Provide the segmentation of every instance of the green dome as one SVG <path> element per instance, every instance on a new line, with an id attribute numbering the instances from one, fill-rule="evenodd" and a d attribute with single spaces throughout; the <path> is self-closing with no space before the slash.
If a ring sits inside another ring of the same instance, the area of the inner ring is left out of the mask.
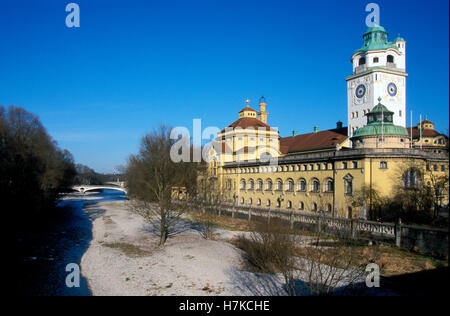
<path id="1" fill-rule="evenodd" d="M 398 136 L 409 137 L 408 131 L 404 127 L 391 124 L 373 124 L 369 125 L 363 127 L 356 130 L 353 137 L 379 136 L 383 135 L 386 136 Z"/>
<path id="2" fill-rule="evenodd" d="M 387 107 L 381 104 L 381 98 L 379 98 L 379 103 L 366 115 L 368 124 L 365 126 L 356 130 L 354 133 L 353 137 L 379 136 L 383 135 L 388 136 L 395 136 L 410 137 L 407 129 L 401 126 L 397 126 L 393 124 L 393 116 L 394 112 L 390 111 Z"/>
<path id="3" fill-rule="evenodd" d="M 375 50 L 385 50 L 390 48 L 398 50 L 397 46 L 390 42 L 388 42 L 387 37 L 388 33 L 383 26 L 375 25 L 368 28 L 365 34 L 363 35 L 364 43 L 363 47 L 356 51 L 355 53 L 361 52 L 365 52 Z"/>
<path id="4" fill-rule="evenodd" d="M 387 106 L 385 106 L 380 103 L 379 103 L 374 107 L 373 107 L 371 111 L 368 113 L 378 113 L 382 112 L 387 113 L 392 113 L 390 114 L 394 113 L 390 111 L 385 107 Z"/>
<path id="5" fill-rule="evenodd" d="M 367 34 L 373 32 L 383 32 L 387 34 L 387 32 L 384 27 L 376 24 L 376 25 L 373 26 L 368 28 L 365 34 Z"/>
<path id="6" fill-rule="evenodd" d="M 394 41 L 394 43 L 397 42 L 405 42 L 405 39 L 400 36 L 400 33 Z"/>

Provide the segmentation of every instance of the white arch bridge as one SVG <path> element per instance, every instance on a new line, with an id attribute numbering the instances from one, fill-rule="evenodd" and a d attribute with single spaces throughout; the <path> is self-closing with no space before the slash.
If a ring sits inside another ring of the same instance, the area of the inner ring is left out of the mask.
<path id="1" fill-rule="evenodd" d="M 85 193 L 90 191 L 99 190 L 115 190 L 123 192 L 127 195 L 127 189 L 124 182 L 108 182 L 103 185 L 78 185 L 72 186 L 73 190 L 81 193 Z"/>

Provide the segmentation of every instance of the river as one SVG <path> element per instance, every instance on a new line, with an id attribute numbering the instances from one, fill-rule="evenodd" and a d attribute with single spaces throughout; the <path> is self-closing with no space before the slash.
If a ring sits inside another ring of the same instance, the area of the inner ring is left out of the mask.
<path id="1" fill-rule="evenodd" d="M 42 230 L 38 230 L 32 233 L 27 250 L 20 268 L 21 273 L 16 278 L 16 295 L 39 296 L 87 296 L 91 295 L 86 279 L 81 275 L 79 287 L 66 287 L 66 278 L 71 271 L 66 272 L 66 266 L 70 263 L 79 264 L 84 253 L 87 249 L 92 238 L 92 220 L 101 215 L 101 208 L 96 212 L 90 212 L 86 214 L 83 210 L 87 204 L 95 204 L 100 202 L 117 201 L 127 199 L 123 192 L 112 190 L 104 190 L 100 192 L 85 195 L 77 194 L 69 194 L 59 201 L 56 213 L 55 220 Z"/>

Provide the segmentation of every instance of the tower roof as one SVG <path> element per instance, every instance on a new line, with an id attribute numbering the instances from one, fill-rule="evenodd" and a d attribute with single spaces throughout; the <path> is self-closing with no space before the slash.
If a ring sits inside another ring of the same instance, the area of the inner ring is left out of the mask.
<path id="1" fill-rule="evenodd" d="M 405 39 L 404 38 L 399 35 L 401 34 L 398 34 L 398 35 L 394 41 L 394 43 L 397 42 L 405 42 Z"/>
<path id="2" fill-rule="evenodd" d="M 392 48 L 398 51 L 398 47 L 392 43 L 394 42 L 388 42 L 387 37 L 388 33 L 385 28 L 379 25 L 375 24 L 374 26 L 368 28 L 364 35 L 363 34 L 364 43 L 363 47 L 356 51 L 356 53 L 361 52 L 365 52 L 375 50 L 384 50 Z"/>
<path id="3" fill-rule="evenodd" d="M 387 114 L 389 113 L 392 114 L 394 113 L 387 108 L 387 107 L 380 103 L 377 104 L 377 105 L 373 107 L 371 111 L 366 115 L 369 115 L 371 113 L 379 113 L 383 112 Z"/>

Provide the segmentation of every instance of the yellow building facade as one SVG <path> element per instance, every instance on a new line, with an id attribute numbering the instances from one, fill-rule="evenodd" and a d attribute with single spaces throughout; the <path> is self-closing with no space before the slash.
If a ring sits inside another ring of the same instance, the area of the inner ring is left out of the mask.
<path id="1" fill-rule="evenodd" d="M 383 124 L 384 132 L 360 134 L 356 133 L 352 140 L 353 147 L 349 148 L 346 128 L 339 123 L 335 129 L 282 138 L 269 126 L 255 118 L 256 111 L 247 106 L 244 110 L 254 114 L 246 116 L 240 114 L 239 119 L 218 135 L 216 145 L 212 148 L 207 176 L 200 178 L 200 192 L 209 186 L 204 181 L 214 182 L 214 186 L 223 202 L 236 206 L 290 210 L 301 212 L 324 213 L 331 216 L 366 218 L 370 204 L 359 207 L 354 206 L 355 193 L 363 187 L 375 190 L 382 196 L 391 196 L 398 186 L 412 186 L 426 184 L 430 176 L 445 176 L 448 172 L 448 154 L 430 152 L 411 147 L 410 140 L 405 128 L 392 126 L 388 122 L 378 123 Z M 442 204 L 448 203 L 448 190 L 444 190 Z M 413 183 L 409 183 L 410 171 L 415 171 Z M 372 115 L 377 115 L 373 108 Z"/>
<path id="2" fill-rule="evenodd" d="M 278 131 L 269 125 L 268 105 L 263 97 L 259 103 L 259 112 L 252 108 L 248 99 L 246 106 L 239 112 L 238 119 L 219 133 L 209 152 L 209 170 L 199 177 L 199 192 L 212 191 L 223 202 L 236 206 L 291 210 L 301 212 L 320 212 L 331 216 L 367 218 L 367 212 L 371 207 L 371 201 L 355 201 L 360 190 L 367 189 L 385 197 L 392 197 L 399 188 L 414 189 L 435 184 L 435 179 L 447 178 L 444 188 L 439 188 L 439 204 L 448 204 L 448 137 L 437 133 L 429 120 L 423 121 L 416 127 L 405 128 L 406 107 L 405 102 L 405 70 L 403 65 L 405 44 L 404 39 L 398 38 L 393 42 L 387 42 L 387 33 L 383 27 L 371 27 L 364 35 L 365 45 L 352 59 L 354 74 L 348 78 L 348 123 L 346 128 L 339 121 L 334 129 L 320 131 L 316 126 L 313 133 L 298 135 L 294 131 L 291 137 L 280 137 Z M 384 72 L 392 72 L 392 77 L 383 77 Z M 402 84 L 394 84 L 397 77 L 401 79 Z M 392 111 L 384 105 L 382 96 Z M 382 46 L 376 38 L 384 40 Z"/>

